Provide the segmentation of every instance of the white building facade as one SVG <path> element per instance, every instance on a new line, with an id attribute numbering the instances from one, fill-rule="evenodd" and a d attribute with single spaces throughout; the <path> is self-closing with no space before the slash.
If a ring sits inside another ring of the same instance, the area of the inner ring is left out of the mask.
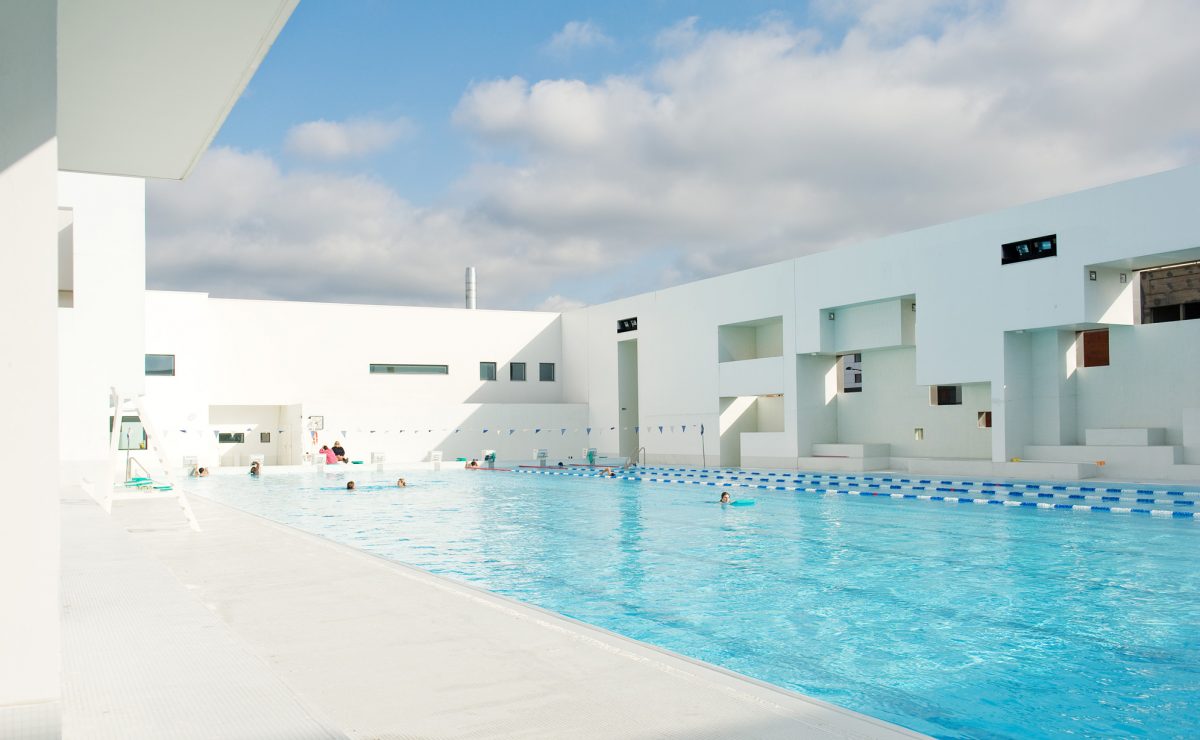
<path id="1" fill-rule="evenodd" d="M 1200 168 L 1186 168 L 560 314 L 212 299 L 202 294 L 149 292 L 145 351 L 172 357 L 175 375 L 146 379 L 150 407 L 176 455 L 211 465 L 244 465 L 257 453 L 269 464 L 298 464 L 321 445 L 341 440 L 354 457 L 398 462 L 482 455 L 489 448 L 511 462 L 529 462 L 543 448 L 551 460 L 579 460 L 589 446 L 603 456 L 682 464 L 838 470 L 889 469 L 1058 478 L 1115 477 L 1200 481 L 1200 321 L 1150 322 L 1138 288 L 1146 278 L 1181 270 L 1179 318 L 1188 315 L 1191 262 L 1200 259 L 1200 218 L 1192 204 L 1200 190 Z"/>

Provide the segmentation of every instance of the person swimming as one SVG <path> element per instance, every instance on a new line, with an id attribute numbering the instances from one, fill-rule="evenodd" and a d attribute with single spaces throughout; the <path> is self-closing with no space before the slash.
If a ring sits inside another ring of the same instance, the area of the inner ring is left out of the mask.
<path id="1" fill-rule="evenodd" d="M 346 489 L 349 490 L 355 490 L 356 486 L 355 482 L 352 480 L 346 484 Z"/>
<path id="2" fill-rule="evenodd" d="M 399 478 L 397 481 L 396 486 L 399 487 L 405 487 L 408 485 L 407 484 L 404 478 Z"/>
<path id="3" fill-rule="evenodd" d="M 726 504 L 731 503 L 730 495 L 727 491 L 721 493 L 720 499 L 719 503 Z"/>
<path id="4" fill-rule="evenodd" d="M 251 464 L 249 474 L 253 476 L 258 476 L 261 472 L 261 466 L 259 460 L 254 460 Z"/>

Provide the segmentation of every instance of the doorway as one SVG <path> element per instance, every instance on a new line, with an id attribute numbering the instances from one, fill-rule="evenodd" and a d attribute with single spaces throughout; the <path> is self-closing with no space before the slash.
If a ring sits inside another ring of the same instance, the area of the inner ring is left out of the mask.
<path id="1" fill-rule="evenodd" d="M 619 455 L 631 459 L 635 458 L 640 447 L 638 396 L 638 356 L 637 339 L 618 341 L 618 399 L 619 411 L 618 415 Z"/>

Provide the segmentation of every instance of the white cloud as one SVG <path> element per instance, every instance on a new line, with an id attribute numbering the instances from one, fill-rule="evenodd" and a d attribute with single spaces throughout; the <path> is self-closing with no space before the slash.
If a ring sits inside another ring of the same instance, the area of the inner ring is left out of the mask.
<path id="1" fill-rule="evenodd" d="M 385 120 L 370 118 L 358 118 L 340 122 L 321 120 L 306 122 L 292 127 L 286 134 L 284 146 L 288 153 L 304 158 L 319 160 L 337 160 L 355 158 L 386 150 L 398 140 L 411 134 L 414 128 L 411 122 L 404 118 Z"/>
<path id="2" fill-rule="evenodd" d="M 771 18 L 748 30 L 700 30 L 689 20 L 660 39 L 660 57 L 644 77 L 612 77 L 596 82 L 510 78 L 477 83 L 463 95 L 453 118 L 480 145 L 480 159 L 452 190 L 457 207 L 418 208 L 373 179 L 282 171 L 264 156 L 215 149 L 185 184 L 151 184 L 150 282 L 165 287 L 203 286 L 200 274 L 223 294 L 460 305 L 462 267 L 473 263 L 480 269 L 481 295 L 498 307 L 563 306 L 603 299 L 768 262 L 1186 164 L 1200 154 L 1200 97 L 1195 96 L 1200 47 L 1178 29 L 1200 27 L 1200 4 L 1185 2 L 1022 2 L 957 6 L 953 14 L 938 0 L 863 0 L 845 37 L 831 40 Z M 893 31 L 902 22 L 920 30 L 900 40 Z"/>
<path id="3" fill-rule="evenodd" d="M 582 50 L 600 47 L 609 47 L 613 46 L 613 40 L 591 21 L 568 21 L 562 29 L 555 33 L 547 43 L 545 48 L 550 52 L 557 55 L 565 55 L 576 50 Z"/>
<path id="4" fill-rule="evenodd" d="M 862 20 L 834 45 L 817 33 L 770 19 L 749 30 L 698 31 L 691 18 L 660 36 L 661 60 L 645 78 L 612 77 L 591 85 L 577 80 L 500 80 L 474 85 L 461 100 L 455 119 L 484 145 L 518 146 L 524 160 L 514 166 L 478 166 L 463 183 L 492 220 L 538 233 L 586 235 L 625 255 L 663 245 L 679 246 L 682 256 L 663 279 L 684 278 L 780 259 L 1185 164 L 1195 158 L 1200 101 L 1192 94 L 1200 67 L 1200 47 L 1176 30 L 1200 23 L 1200 6 L 1185 2 L 1018 2 L 949 8 L 936 0 L 859 2 Z M 893 31 L 902 21 L 923 31 L 898 43 Z"/>
<path id="5" fill-rule="evenodd" d="M 560 295 L 556 294 L 548 297 L 534 308 L 538 311 L 563 312 L 582 307 L 587 304 L 583 302 L 575 299 L 566 298 Z"/>
<path id="6" fill-rule="evenodd" d="M 285 172 L 267 155 L 214 147 L 185 182 L 150 181 L 148 185 L 148 283 L 151 288 L 207 291 L 219 296 L 397 304 L 462 306 L 464 266 L 475 265 L 479 275 L 481 308 L 526 308 L 543 300 L 553 283 L 581 269 L 603 276 L 613 265 L 605 265 L 595 244 L 571 237 L 544 238 L 528 231 L 496 223 L 468 209 L 451 207 L 421 208 L 407 202 L 387 186 L 371 178 L 320 172 Z"/>

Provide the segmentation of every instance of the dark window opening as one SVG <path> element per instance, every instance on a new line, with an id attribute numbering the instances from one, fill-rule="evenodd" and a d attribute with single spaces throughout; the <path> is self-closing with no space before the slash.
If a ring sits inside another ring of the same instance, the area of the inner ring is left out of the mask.
<path id="1" fill-rule="evenodd" d="M 510 365 L 510 381 L 526 381 L 526 363 L 522 362 L 512 362 Z"/>
<path id="2" fill-rule="evenodd" d="M 638 327 L 637 322 L 638 320 L 636 316 L 631 318 L 621 319 L 617 321 L 617 333 L 622 333 L 637 330 Z"/>
<path id="3" fill-rule="evenodd" d="M 555 363 L 539 363 L 539 380 L 549 382 L 555 380 Z"/>
<path id="4" fill-rule="evenodd" d="M 962 390 L 961 386 L 955 385 L 940 385 L 931 387 L 931 405 L 962 405 Z"/>
<path id="5" fill-rule="evenodd" d="M 992 412 L 988 411 L 981 411 L 977 413 L 977 424 L 978 428 L 992 428 Z"/>
<path id="6" fill-rule="evenodd" d="M 1057 255 L 1057 238 L 1054 234 L 1002 245 L 1002 265 L 1055 256 Z"/>
<path id="7" fill-rule="evenodd" d="M 260 432 L 260 443 L 266 444 L 271 442 L 271 432 Z"/>
<path id="8" fill-rule="evenodd" d="M 479 379 L 482 381 L 493 381 L 497 380 L 497 362 L 480 362 L 480 374 Z"/>
<path id="9" fill-rule="evenodd" d="M 1176 321 L 1180 320 L 1180 305 L 1170 305 L 1168 306 L 1157 306 L 1151 308 L 1151 323 L 1160 323 Z"/>
<path id="10" fill-rule="evenodd" d="M 235 433 L 220 432 L 218 435 L 218 442 L 222 444 L 244 443 L 245 439 L 245 435 L 241 432 Z"/>
<path id="11" fill-rule="evenodd" d="M 1158 323 L 1197 319 L 1200 318 L 1200 301 L 1184 303 L 1150 307 L 1150 323 Z"/>

